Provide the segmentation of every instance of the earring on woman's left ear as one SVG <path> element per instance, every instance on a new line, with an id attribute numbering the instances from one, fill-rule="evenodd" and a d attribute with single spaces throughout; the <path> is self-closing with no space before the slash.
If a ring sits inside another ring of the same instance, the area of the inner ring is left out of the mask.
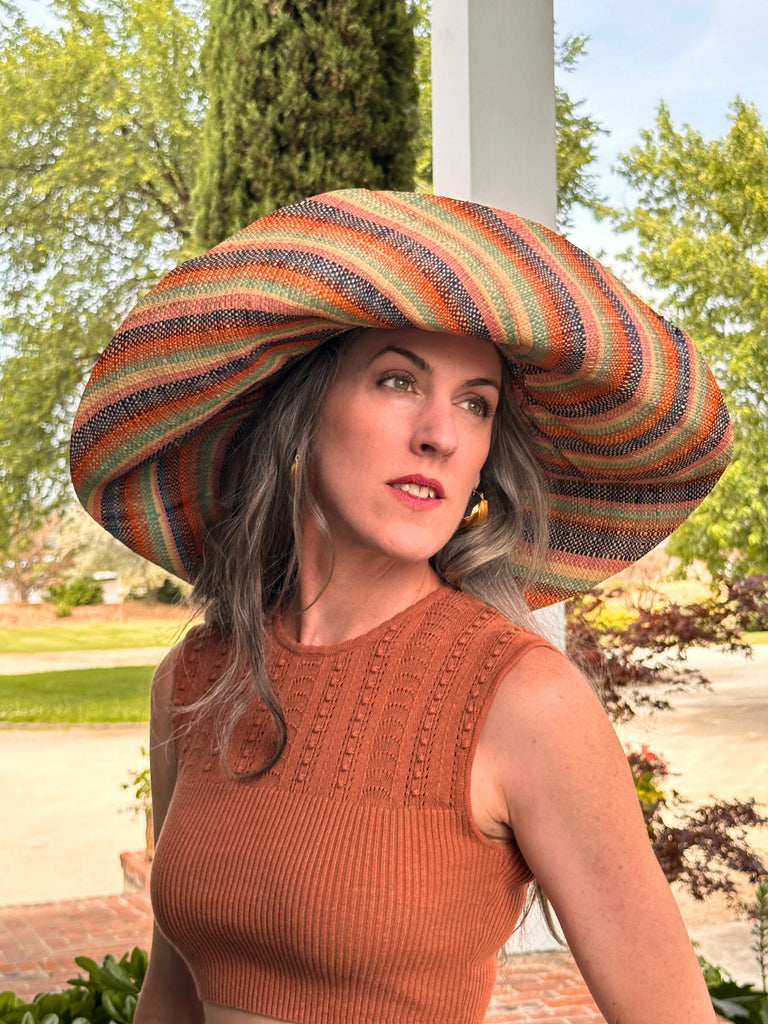
<path id="1" fill-rule="evenodd" d="M 489 510 L 487 502 L 482 492 L 475 490 L 472 492 L 478 496 L 478 500 L 473 506 L 467 515 L 464 516 L 460 522 L 460 528 L 463 530 L 468 530 L 476 528 L 483 525 L 487 519 Z"/>

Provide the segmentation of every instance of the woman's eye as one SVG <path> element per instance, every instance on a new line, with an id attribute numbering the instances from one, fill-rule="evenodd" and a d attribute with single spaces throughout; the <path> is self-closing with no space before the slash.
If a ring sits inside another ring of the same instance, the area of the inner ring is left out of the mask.
<path id="1" fill-rule="evenodd" d="M 467 398 L 462 404 L 471 413 L 480 417 L 486 417 L 489 413 L 489 408 L 488 404 L 484 399 L 477 397 Z"/>
<path id="2" fill-rule="evenodd" d="M 380 380 L 380 384 L 396 390 L 407 391 L 411 390 L 414 383 L 413 378 L 407 375 L 401 374 L 390 374 Z"/>

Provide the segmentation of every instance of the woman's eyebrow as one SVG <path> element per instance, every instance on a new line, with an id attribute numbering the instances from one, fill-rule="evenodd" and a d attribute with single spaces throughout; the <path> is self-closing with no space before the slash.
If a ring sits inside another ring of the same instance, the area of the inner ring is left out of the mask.
<path id="1" fill-rule="evenodd" d="M 432 368 L 428 363 L 415 353 L 410 350 L 396 346 L 385 346 L 374 355 L 369 364 L 374 362 L 377 358 L 386 353 L 392 352 L 403 356 L 410 360 L 416 367 L 425 372 L 432 373 Z M 501 386 L 499 382 L 490 378 L 478 377 L 464 381 L 463 386 L 475 387 L 476 386 L 490 386 L 500 391 Z"/>
<path id="2" fill-rule="evenodd" d="M 408 359 L 421 370 L 431 373 L 433 369 L 422 358 L 415 353 L 407 349 L 394 346 L 385 346 L 374 355 L 369 364 L 373 362 L 382 355 L 389 352 L 395 353 L 403 356 Z"/>
<path id="3" fill-rule="evenodd" d="M 464 386 L 474 387 L 477 386 L 490 386 L 499 391 L 501 390 L 501 386 L 499 382 L 492 379 L 479 377 L 467 380 L 463 382 Z"/>

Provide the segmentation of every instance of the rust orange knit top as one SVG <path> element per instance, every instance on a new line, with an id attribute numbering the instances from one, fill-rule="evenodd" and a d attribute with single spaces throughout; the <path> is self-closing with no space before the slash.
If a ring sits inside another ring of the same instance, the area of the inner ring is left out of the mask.
<path id="1" fill-rule="evenodd" d="M 237 780 L 222 769 L 206 718 L 176 736 L 178 779 L 152 867 L 152 898 L 158 925 L 188 962 L 204 1001 L 300 1024 L 470 1024 L 483 1021 L 495 980 L 497 951 L 515 928 L 531 875 L 517 847 L 485 839 L 473 821 L 470 806 L 470 772 L 480 727 L 501 677 L 524 652 L 547 643 L 471 597 L 444 586 L 368 634 L 328 647 L 305 647 L 291 640 L 276 620 L 266 634 L 267 665 L 288 720 L 288 746 L 277 765 L 256 780 Z M 179 705 L 198 697 L 219 676 L 227 654 L 226 638 L 203 626 L 185 639 L 174 698 Z M 256 703 L 236 730 L 228 765 L 239 772 L 261 764 L 271 749 L 273 733 L 266 712 Z"/>

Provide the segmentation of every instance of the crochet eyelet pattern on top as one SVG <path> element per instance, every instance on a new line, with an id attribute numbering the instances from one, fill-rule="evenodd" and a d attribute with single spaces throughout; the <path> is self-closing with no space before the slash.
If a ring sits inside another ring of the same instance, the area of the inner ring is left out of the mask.
<path id="1" fill-rule="evenodd" d="M 151 879 L 157 922 L 190 963 L 203 1000 L 294 1022 L 349 1024 L 469 1024 L 482 1021 L 495 982 L 495 953 L 510 935 L 522 908 L 530 872 L 516 847 L 484 838 L 472 819 L 469 788 L 472 758 L 479 730 L 501 677 L 523 653 L 547 644 L 468 595 L 441 588 L 369 634 L 331 647 L 301 647 L 275 621 L 268 632 L 267 660 L 288 724 L 288 744 L 282 759 L 261 778 L 239 780 L 211 758 L 212 724 L 206 720 L 179 736 L 176 791 L 158 845 Z M 200 648 L 182 661 L 177 700 L 198 696 L 227 645 L 223 637 L 202 629 L 186 645 Z M 256 704 L 236 732 L 229 768 L 244 770 L 263 761 L 273 742 L 269 716 Z"/>

